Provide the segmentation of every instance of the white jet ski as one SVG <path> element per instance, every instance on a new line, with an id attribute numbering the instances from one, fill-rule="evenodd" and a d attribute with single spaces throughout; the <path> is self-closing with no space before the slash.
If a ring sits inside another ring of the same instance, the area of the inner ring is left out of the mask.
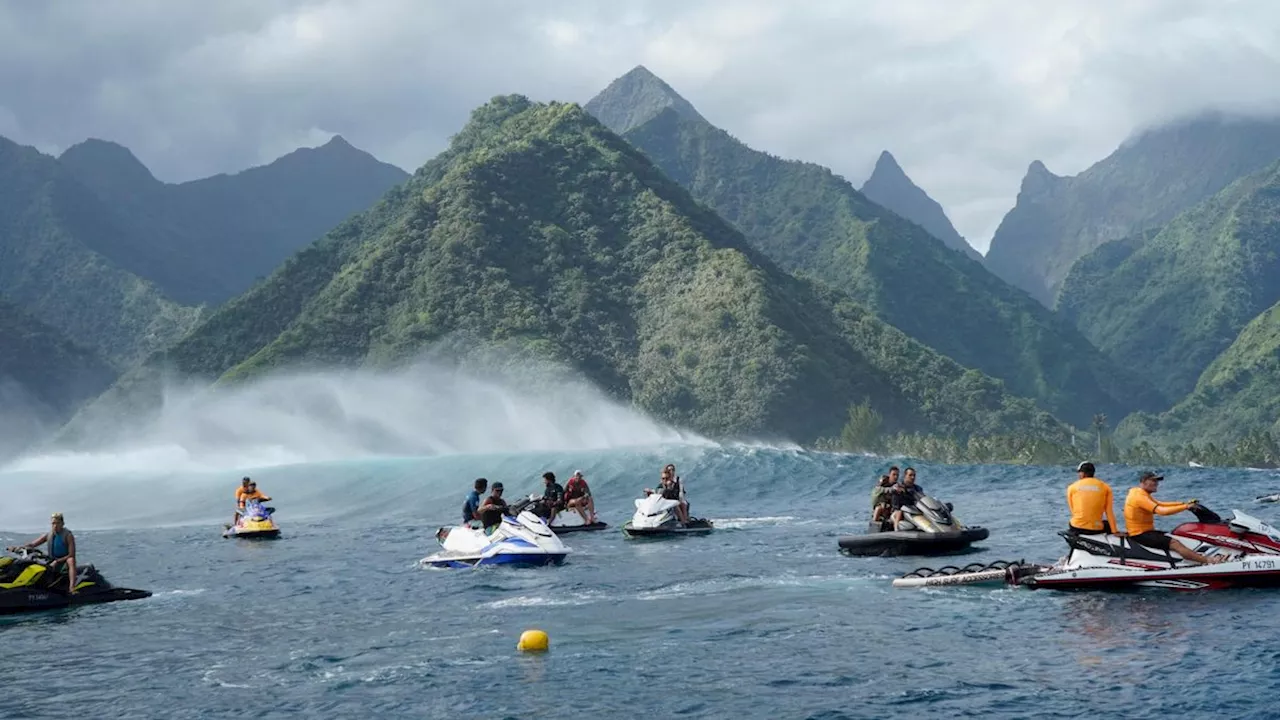
<path id="1" fill-rule="evenodd" d="M 570 551 L 541 518 L 525 510 L 515 517 L 503 516 L 500 525 L 487 535 L 484 530 L 463 526 L 442 527 L 435 534 L 442 547 L 442 551 L 419 560 L 420 566 L 447 568 L 464 568 L 488 565 L 538 566 L 551 564 L 560 565 Z"/>
<path id="2" fill-rule="evenodd" d="M 624 524 L 622 530 L 627 537 L 661 537 L 681 535 L 704 535 L 713 531 L 713 524 L 710 520 L 690 516 L 687 524 L 682 525 L 678 520 L 676 509 L 680 503 L 676 500 L 666 499 L 659 493 L 652 493 L 642 498 L 635 499 L 636 510 L 631 520 Z"/>
<path id="3" fill-rule="evenodd" d="M 1069 554 L 1051 567 L 1011 573 L 1009 583 L 1036 588 L 1076 589 L 1117 588 L 1137 586 L 1184 590 L 1215 589 L 1243 587 L 1280 587 L 1280 531 L 1258 519 L 1236 510 L 1231 520 L 1225 522 L 1215 513 L 1201 506 L 1193 506 L 1198 521 L 1181 523 L 1169 534 L 1189 548 L 1206 556 L 1228 558 L 1222 562 L 1202 565 L 1182 559 L 1178 554 L 1134 543 L 1131 538 L 1107 534 L 1085 534 L 1061 533 L 1070 547 Z"/>
<path id="4" fill-rule="evenodd" d="M 552 531 L 559 535 L 566 533 L 601 530 L 606 529 L 609 524 L 599 521 L 587 524 L 575 509 L 567 509 L 559 512 L 549 525 Z M 550 514 L 540 496 L 532 494 L 512 505 L 512 512 L 517 515 L 523 511 L 529 511 L 545 520 Z"/>

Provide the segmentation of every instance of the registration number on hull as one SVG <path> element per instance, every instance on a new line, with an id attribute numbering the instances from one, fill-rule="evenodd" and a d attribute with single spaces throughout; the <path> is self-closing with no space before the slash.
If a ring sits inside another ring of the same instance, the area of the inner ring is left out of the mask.
<path id="1" fill-rule="evenodd" d="M 1242 568 L 1246 570 L 1273 570 L 1277 569 L 1277 561 L 1273 560 L 1247 560 L 1242 562 Z"/>

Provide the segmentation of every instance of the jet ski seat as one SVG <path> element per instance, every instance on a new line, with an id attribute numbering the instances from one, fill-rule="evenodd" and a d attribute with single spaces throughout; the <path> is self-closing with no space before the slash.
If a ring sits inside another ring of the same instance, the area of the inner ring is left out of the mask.
<path id="1" fill-rule="evenodd" d="M 1150 562 L 1165 563 L 1173 567 L 1178 565 L 1184 559 L 1175 553 L 1135 543 L 1127 536 L 1117 536 L 1106 534 L 1080 534 L 1068 532 L 1060 532 L 1070 547 L 1097 555 L 1106 555 L 1123 560 L 1134 560 Z"/>

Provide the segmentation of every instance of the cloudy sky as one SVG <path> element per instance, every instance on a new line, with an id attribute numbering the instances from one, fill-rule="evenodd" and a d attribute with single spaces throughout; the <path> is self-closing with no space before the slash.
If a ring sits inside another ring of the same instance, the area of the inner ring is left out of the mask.
<path id="1" fill-rule="evenodd" d="M 1058 3 L 1015 0 L 809 0 L 794 6 L 774 0 L 551 0 L 540 2 L 465 0 L 118 0 L 109 3 L 0 1 L 0 135 L 55 153 L 89 136 L 125 143 L 163 180 L 178 181 L 242 169 L 336 134 L 410 171 L 442 149 L 473 108 L 494 95 L 517 92 L 541 100 L 586 101 L 612 79 L 640 63 L 662 77 L 712 121 L 758 149 L 828 165 L 860 187 L 881 149 L 890 149 L 914 180 L 942 203 L 963 235 L 982 250 L 1014 199 L 1027 164 L 1040 158 L 1058 175 L 1074 174 L 1104 156 L 1136 129 L 1207 108 L 1264 114 L 1280 110 L 1280 3 L 1273 0 L 1107 0 Z"/>

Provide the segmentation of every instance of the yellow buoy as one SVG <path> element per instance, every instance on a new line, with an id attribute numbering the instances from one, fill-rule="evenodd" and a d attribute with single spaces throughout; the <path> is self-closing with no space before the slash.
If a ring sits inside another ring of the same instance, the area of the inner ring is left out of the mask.
<path id="1" fill-rule="evenodd" d="M 517 646 L 517 650 L 525 652 L 543 652 L 548 650 L 549 640 L 547 633 L 541 630 L 533 629 L 524 631 L 521 635 Z"/>

